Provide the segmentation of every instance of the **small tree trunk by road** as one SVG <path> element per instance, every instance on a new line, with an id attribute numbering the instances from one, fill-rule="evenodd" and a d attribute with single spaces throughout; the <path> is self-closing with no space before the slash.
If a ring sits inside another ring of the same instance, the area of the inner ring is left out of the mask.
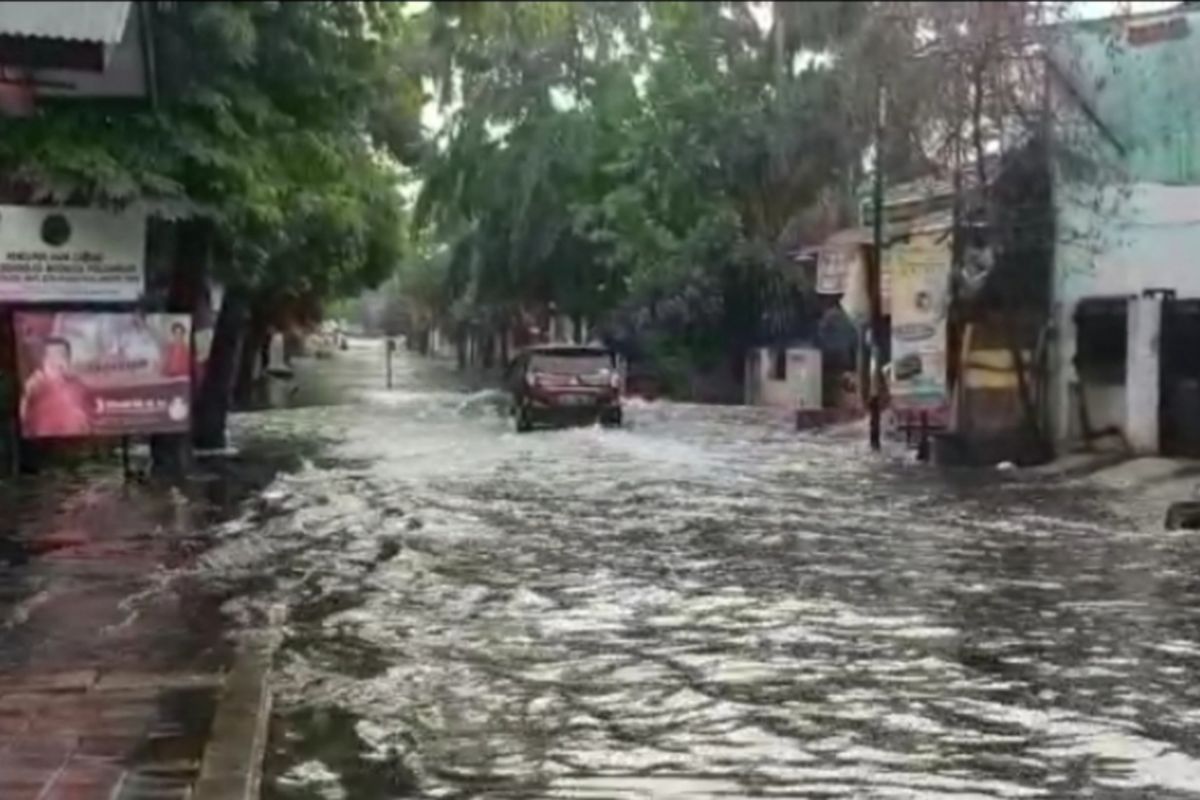
<path id="1" fill-rule="evenodd" d="M 207 292 L 214 232 L 211 222 L 204 219 L 191 219 L 173 223 L 158 223 L 152 229 L 152 234 L 163 238 L 166 246 L 160 251 L 170 260 L 166 267 L 170 271 L 166 308 L 171 313 L 194 314 L 200 304 L 201 295 Z M 155 434 L 150 437 L 151 471 L 156 477 L 181 478 L 191 463 L 191 437 L 185 434 Z M 198 399 L 198 388 L 193 393 L 193 400 Z"/>
<path id="2" fill-rule="evenodd" d="M 234 389 L 234 398 L 238 407 L 244 408 L 249 406 L 254 398 L 254 390 L 258 379 L 263 373 L 263 356 L 264 346 L 269 347 L 269 327 L 261 315 L 252 311 L 243 339 Z"/>
<path id="3" fill-rule="evenodd" d="M 481 359 L 482 366 L 486 369 L 491 369 L 495 363 L 495 337 L 493 333 L 489 333 L 480 338 L 482 350 Z"/>
<path id="4" fill-rule="evenodd" d="M 216 322 L 210 356 L 203 383 L 200 388 L 193 417 L 193 437 L 196 448 L 216 449 L 225 447 L 227 442 L 226 425 L 236 379 L 239 372 L 241 352 L 248 319 L 249 299 L 245 289 L 231 287 L 226 293 Z"/>
<path id="5" fill-rule="evenodd" d="M 1028 368 L 1024 356 L 1024 342 L 1020 334 L 1019 327 L 1013 320 L 1015 314 L 1011 312 L 1001 315 L 1004 324 L 1004 335 L 1016 375 L 1018 395 L 1023 426 L 1034 450 L 1029 456 L 1035 461 L 1042 461 L 1050 457 L 1050 446 L 1043 430 L 1037 405 L 1030 385 Z"/>

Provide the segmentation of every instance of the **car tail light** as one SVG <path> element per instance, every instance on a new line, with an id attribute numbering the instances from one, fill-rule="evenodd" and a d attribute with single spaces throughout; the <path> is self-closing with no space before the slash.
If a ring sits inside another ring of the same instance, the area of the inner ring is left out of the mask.
<path id="1" fill-rule="evenodd" d="M 614 371 L 610 374 L 609 379 L 610 387 L 614 390 L 619 390 L 621 387 L 621 377 L 619 373 Z"/>
<path id="2" fill-rule="evenodd" d="M 535 373 L 531 372 L 527 373 L 525 377 L 527 385 L 532 388 L 536 388 L 539 384 L 539 376 Z"/>

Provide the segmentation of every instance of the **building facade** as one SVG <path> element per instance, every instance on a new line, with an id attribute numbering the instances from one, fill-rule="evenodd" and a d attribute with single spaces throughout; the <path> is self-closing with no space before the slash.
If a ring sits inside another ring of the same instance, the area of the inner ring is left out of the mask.
<path id="1" fill-rule="evenodd" d="M 1050 62 L 1055 107 L 1061 112 L 1055 126 L 1058 152 L 1070 156 L 1054 160 L 1055 243 L 1052 286 L 1053 323 L 1047 415 L 1060 450 L 1108 441 L 1138 453 L 1200 454 L 1200 81 L 1200 11 L 1175 10 L 1072 26 L 1052 48 Z"/>

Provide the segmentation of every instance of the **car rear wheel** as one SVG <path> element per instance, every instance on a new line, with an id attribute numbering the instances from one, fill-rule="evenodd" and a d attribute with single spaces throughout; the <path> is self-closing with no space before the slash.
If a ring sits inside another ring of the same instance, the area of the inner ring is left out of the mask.
<path id="1" fill-rule="evenodd" d="M 618 408 L 605 411 L 601 416 L 601 424 L 605 427 L 621 427 L 623 420 L 622 410 Z"/>

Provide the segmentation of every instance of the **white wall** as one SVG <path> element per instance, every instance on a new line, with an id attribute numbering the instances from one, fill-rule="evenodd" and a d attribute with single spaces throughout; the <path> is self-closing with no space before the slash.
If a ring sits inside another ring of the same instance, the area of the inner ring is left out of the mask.
<path id="1" fill-rule="evenodd" d="M 452 336 L 440 328 L 435 328 L 430 332 L 429 349 L 429 355 L 444 358 L 452 358 L 456 357 L 457 353 L 456 347 Z"/>
<path id="2" fill-rule="evenodd" d="M 1058 214 L 1059 242 L 1054 289 L 1056 299 L 1067 306 L 1086 296 L 1139 294 L 1146 288 L 1175 288 L 1180 296 L 1200 297 L 1200 186 L 1172 186 L 1135 182 L 1101 192 L 1060 189 Z"/>
<path id="3" fill-rule="evenodd" d="M 574 343 L 574 321 L 569 315 L 559 314 L 550 318 L 548 337 L 548 341 L 558 343 Z M 590 330 L 587 320 L 582 320 L 582 334 L 581 343 L 585 343 L 589 340 Z"/>
<path id="4" fill-rule="evenodd" d="M 821 352 L 816 348 L 792 347 L 787 350 L 786 379 L 781 381 L 772 379 L 775 356 L 774 348 L 758 348 L 751 351 L 747 360 L 746 403 L 750 405 L 768 406 L 793 410 L 807 410 L 822 408 L 822 371 Z"/>
<path id="5" fill-rule="evenodd" d="M 1130 342 L 1126 385 L 1137 381 L 1133 403 L 1128 402 L 1126 387 L 1090 389 L 1088 396 L 1093 427 L 1119 424 L 1127 434 L 1134 433 L 1134 448 L 1144 450 L 1157 442 L 1156 432 L 1151 443 L 1149 430 L 1157 430 L 1158 318 L 1141 298 L 1147 290 L 1172 289 L 1178 298 L 1200 298 L 1200 186 L 1170 186 L 1152 183 L 1127 183 L 1100 191 L 1060 183 L 1057 192 L 1057 245 L 1053 292 L 1057 338 L 1052 354 L 1053 377 L 1050 408 L 1052 428 L 1060 442 L 1078 436 L 1078 414 L 1072 387 L 1078 380 L 1073 367 L 1076 338 L 1074 314 L 1077 303 L 1087 297 L 1130 297 Z M 1143 384 L 1152 378 L 1156 387 L 1152 390 Z M 1119 389 L 1121 397 L 1112 397 L 1112 391 Z"/>
<path id="6" fill-rule="evenodd" d="M 1116 427 L 1123 430 L 1127 416 L 1126 405 L 1126 393 L 1124 385 L 1099 384 L 1086 384 L 1084 390 L 1090 424 L 1094 432 Z M 1074 388 L 1069 388 L 1071 394 L 1067 399 L 1069 408 L 1064 435 L 1059 437 L 1063 441 L 1077 442 L 1083 440 L 1083 434 L 1079 405 L 1080 399 Z"/>
<path id="7" fill-rule="evenodd" d="M 1161 387 L 1160 338 L 1162 327 L 1162 300 L 1159 296 L 1142 296 L 1130 300 L 1128 320 L 1126 387 L 1126 413 L 1125 430 L 1127 442 L 1137 454 L 1154 454 L 1160 450 L 1160 393 Z"/>

